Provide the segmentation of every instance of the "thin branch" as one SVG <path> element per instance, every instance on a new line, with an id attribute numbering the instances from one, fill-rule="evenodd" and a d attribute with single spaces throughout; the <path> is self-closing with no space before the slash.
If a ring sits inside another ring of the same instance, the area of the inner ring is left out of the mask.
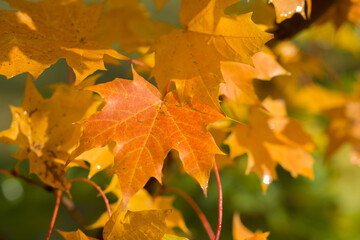
<path id="1" fill-rule="evenodd" d="M 81 227 L 86 235 L 88 235 L 87 233 L 88 229 L 87 224 L 83 217 L 76 209 L 72 200 L 68 198 L 64 195 L 61 198 L 61 202 L 63 205 L 72 216 L 78 223 Z"/>
<path id="2" fill-rule="evenodd" d="M 56 202 L 52 218 L 50 225 L 50 226 L 46 240 L 49 240 L 50 238 L 51 233 L 54 226 L 58 211 L 60 203 L 61 196 L 62 192 L 61 190 L 57 190 L 57 194 L 55 195 L 57 195 Z"/>
<path id="3" fill-rule="evenodd" d="M 218 222 L 216 234 L 215 240 L 219 240 L 220 235 L 222 226 L 223 205 L 223 200 L 222 189 L 219 172 L 217 166 L 215 159 L 214 161 L 214 172 L 215 172 L 218 189 L 219 200 L 218 207 Z"/>
<path id="4" fill-rule="evenodd" d="M 106 206 L 109 217 L 110 219 L 111 215 L 111 210 L 109 202 L 105 194 L 102 190 L 97 184 L 90 180 L 85 178 L 72 178 L 68 183 L 68 188 L 70 188 L 72 183 L 76 181 L 81 181 L 89 183 L 96 188 L 101 195 L 103 199 Z"/>
<path id="5" fill-rule="evenodd" d="M 27 183 L 41 188 L 48 192 L 55 194 L 56 194 L 56 190 L 53 187 L 42 184 L 41 183 L 29 178 L 27 178 L 21 175 L 17 171 L 13 170 L 11 171 L 4 169 L 0 169 L 0 173 L 3 173 L 13 177 L 19 178 L 23 180 Z M 72 201 L 64 196 L 61 198 L 61 202 L 63 205 L 69 212 L 73 217 L 86 232 L 87 224 L 83 218 L 80 214 L 74 207 L 74 205 Z"/>
<path id="6" fill-rule="evenodd" d="M 208 235 L 211 240 L 215 239 L 215 235 L 205 215 L 197 204 L 188 194 L 181 190 L 177 188 L 173 187 L 167 187 L 162 191 L 165 192 L 172 192 L 176 193 L 182 197 L 182 198 L 188 202 L 188 203 L 193 209 L 197 214 L 203 225 Z"/>
<path id="7" fill-rule="evenodd" d="M 54 193 L 55 189 L 50 186 L 47 186 L 30 178 L 24 177 L 24 176 L 19 174 L 18 172 L 14 170 L 10 171 L 5 169 L 0 169 L 0 173 L 3 173 L 13 177 L 19 178 L 25 181 L 26 183 L 34 185 L 39 187 L 45 190 L 46 191 Z"/>

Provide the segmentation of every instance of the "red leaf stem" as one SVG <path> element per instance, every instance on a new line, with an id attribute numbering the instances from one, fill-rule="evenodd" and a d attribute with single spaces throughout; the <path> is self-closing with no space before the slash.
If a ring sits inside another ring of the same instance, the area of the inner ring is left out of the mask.
<path id="1" fill-rule="evenodd" d="M 130 57 L 127 61 L 136 65 L 138 65 L 146 68 L 150 70 L 152 70 L 152 67 L 140 61 L 134 59 L 130 59 Z"/>
<path id="2" fill-rule="evenodd" d="M 169 91 L 171 85 L 171 81 L 169 81 L 166 88 L 165 92 L 162 99 L 165 99 L 166 96 Z"/>
<path id="3" fill-rule="evenodd" d="M 223 205 L 223 201 L 222 188 L 219 173 L 216 163 L 215 159 L 214 162 L 214 170 L 216 177 L 216 179 L 218 187 L 219 202 L 218 205 L 218 222 L 216 234 L 215 240 L 219 240 L 220 235 L 222 226 Z"/>
<path id="4" fill-rule="evenodd" d="M 110 219 L 111 215 L 111 210 L 109 202 L 105 194 L 102 190 L 97 184 L 90 180 L 85 178 L 72 178 L 68 183 L 69 189 L 71 185 L 71 184 L 76 181 L 81 181 L 89 183 L 96 188 L 101 195 L 103 199 L 106 206 L 109 217 Z"/>
<path id="5" fill-rule="evenodd" d="M 197 214 L 203 225 L 210 239 L 213 240 L 215 237 L 215 235 L 205 215 L 197 204 L 188 194 L 181 190 L 177 188 L 172 187 L 168 187 L 164 189 L 164 192 L 172 192 L 176 193 L 182 197 L 182 198 L 188 202 L 188 203 L 193 209 Z"/>
<path id="6" fill-rule="evenodd" d="M 56 197 L 57 195 L 56 202 L 52 218 L 50 225 L 50 226 L 46 240 L 49 240 L 50 238 L 51 233 L 54 226 L 58 211 L 60 203 L 61 196 L 62 192 L 61 190 L 57 190 Z"/>

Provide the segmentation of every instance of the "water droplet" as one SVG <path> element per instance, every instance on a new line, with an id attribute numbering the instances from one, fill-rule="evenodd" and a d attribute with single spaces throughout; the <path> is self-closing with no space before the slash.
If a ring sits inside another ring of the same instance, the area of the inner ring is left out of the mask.
<path id="1" fill-rule="evenodd" d="M 270 184 L 270 183 L 272 179 L 272 177 L 270 175 L 266 174 L 263 176 L 262 182 L 267 185 Z"/>
<path id="2" fill-rule="evenodd" d="M 176 143 L 179 144 L 180 144 L 180 140 L 179 142 Z"/>
<path id="3" fill-rule="evenodd" d="M 1 186 L 2 187 L 2 191 L 5 197 L 8 201 L 15 201 L 19 199 L 22 196 L 23 192 L 23 186 L 17 179 L 11 178 L 4 180 Z"/>
<path id="4" fill-rule="evenodd" d="M 101 168 L 101 166 L 100 165 L 96 165 L 96 167 L 99 171 Z"/>
<path id="5" fill-rule="evenodd" d="M 27 115 L 27 111 L 25 109 L 24 114 L 25 115 Z"/>
<path id="6" fill-rule="evenodd" d="M 296 8 L 296 12 L 301 12 L 303 8 L 302 6 L 297 6 Z"/>
<path id="7" fill-rule="evenodd" d="M 287 13 L 285 13 L 284 16 L 287 17 Z"/>
<path id="8" fill-rule="evenodd" d="M 289 11 L 288 14 L 291 15 L 292 13 L 292 11 Z"/>

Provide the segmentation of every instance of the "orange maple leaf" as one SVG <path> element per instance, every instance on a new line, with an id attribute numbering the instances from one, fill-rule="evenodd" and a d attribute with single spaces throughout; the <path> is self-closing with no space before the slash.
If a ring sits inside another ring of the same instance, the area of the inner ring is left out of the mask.
<path id="1" fill-rule="evenodd" d="M 12 8 L 16 8 L 20 11 L 0 11 L 0 73 L 9 78 L 24 72 L 28 72 L 36 78 L 47 68 L 61 58 L 65 58 L 69 66 L 73 69 L 76 76 L 76 83 L 81 82 L 85 78 L 97 70 L 105 70 L 103 59 L 105 54 L 118 59 L 129 59 L 108 47 L 103 48 L 93 41 L 89 41 L 88 38 L 96 25 L 100 16 L 103 7 L 102 3 L 86 7 L 82 0 L 71 0 L 73 1 L 61 0 L 55 1 L 49 0 L 45 0 L 37 2 L 30 2 L 22 0 L 7 0 Z"/>
<path id="2" fill-rule="evenodd" d="M 254 172 L 260 177 L 262 184 L 263 191 L 265 191 L 268 185 L 277 177 L 275 168 L 278 163 L 295 177 L 300 174 L 311 179 L 313 178 L 313 172 L 312 167 L 314 160 L 308 152 L 314 148 L 314 146 L 310 136 L 303 131 L 300 123 L 293 119 L 286 117 L 286 110 L 283 102 L 266 99 L 263 103 L 264 107 L 270 112 L 267 112 L 260 108 L 252 107 L 249 116 L 249 125 L 239 124 L 234 127 L 230 136 L 226 139 L 225 144 L 228 144 L 230 148 L 230 154 L 232 158 L 240 155 L 244 153 L 248 153 L 248 160 L 247 173 Z"/>
<path id="3" fill-rule="evenodd" d="M 206 193 L 209 175 L 213 165 L 215 154 L 221 154 L 211 135 L 205 127 L 210 123 L 225 117 L 221 114 L 207 106 L 194 101 L 181 104 L 175 92 L 170 92 L 163 100 L 158 90 L 140 76 L 133 69 L 134 81 L 118 79 L 111 82 L 94 86 L 89 88 L 103 96 L 107 103 L 102 111 L 81 122 L 83 129 L 80 145 L 72 154 L 70 160 L 85 151 L 95 147 L 102 146 L 112 141 L 116 141 L 114 171 L 119 176 L 119 180 L 123 194 L 124 203 L 127 203 L 130 197 L 145 185 L 150 177 L 154 177 L 161 183 L 161 172 L 164 158 L 172 148 L 177 150 L 184 165 L 185 171 L 196 179 Z"/>

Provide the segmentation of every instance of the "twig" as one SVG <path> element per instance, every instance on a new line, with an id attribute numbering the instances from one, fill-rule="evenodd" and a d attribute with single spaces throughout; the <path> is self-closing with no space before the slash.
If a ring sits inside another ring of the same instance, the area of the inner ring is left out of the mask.
<path id="1" fill-rule="evenodd" d="M 50 238 L 51 233 L 54 226 L 58 211 L 60 203 L 61 196 L 62 192 L 61 190 L 57 190 L 57 194 L 56 203 L 53 214 L 52 219 L 50 225 L 50 226 L 46 240 L 49 240 Z"/>
<path id="2" fill-rule="evenodd" d="M 17 171 L 13 170 L 11 171 L 4 169 L 0 169 L 0 173 L 3 173 L 13 177 L 19 178 L 25 181 L 26 183 L 34 185 L 39 187 L 45 190 L 46 191 L 54 193 L 55 189 L 50 186 L 47 186 L 36 181 L 30 178 L 27 178 L 22 175 L 20 175 Z"/>
<path id="3" fill-rule="evenodd" d="M 83 230 L 83 232 L 87 235 L 88 235 L 87 232 L 88 231 L 87 224 L 83 217 L 81 215 L 76 209 L 72 200 L 63 195 L 61 198 L 61 202 L 63 205 L 72 216 L 79 224 Z"/>
<path id="4" fill-rule="evenodd" d="M 13 177 L 19 178 L 23 180 L 27 183 L 41 188 L 48 192 L 55 194 L 56 194 L 56 190 L 53 187 L 42 184 L 34 180 L 23 176 L 15 170 L 10 171 L 5 169 L 0 169 L 0 173 L 3 173 Z M 87 224 L 83 218 L 79 213 L 74 207 L 74 205 L 72 201 L 64 196 L 61 198 L 61 202 L 63 205 L 86 232 L 86 228 Z"/>
<path id="5" fill-rule="evenodd" d="M 218 189 L 219 200 L 218 207 L 218 222 L 216 234 L 215 240 L 219 240 L 220 235 L 222 226 L 223 205 L 223 201 L 222 188 L 219 173 L 216 163 L 215 159 L 214 161 L 214 172 L 215 172 Z"/>
<path id="6" fill-rule="evenodd" d="M 72 183 L 76 181 L 81 181 L 89 183 L 96 188 L 101 195 L 103 199 L 106 206 L 109 217 L 110 219 L 111 215 L 111 210 L 109 202 L 106 196 L 102 190 L 97 184 L 90 180 L 85 178 L 72 178 L 68 183 L 68 188 L 70 188 Z"/>
<path id="7" fill-rule="evenodd" d="M 208 235 L 211 240 L 215 239 L 215 235 L 205 215 L 197 204 L 188 194 L 181 190 L 177 188 L 173 187 L 167 187 L 162 191 L 165 192 L 172 192 L 176 193 L 182 197 L 182 198 L 188 202 L 188 203 L 193 209 L 197 214 L 203 225 Z"/>

